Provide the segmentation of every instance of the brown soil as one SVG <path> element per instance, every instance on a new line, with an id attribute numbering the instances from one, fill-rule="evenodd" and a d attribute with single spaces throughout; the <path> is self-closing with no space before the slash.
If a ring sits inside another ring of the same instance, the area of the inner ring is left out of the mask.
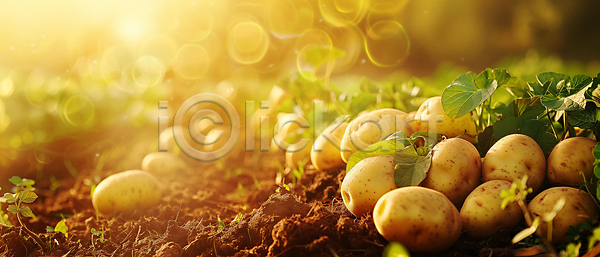
<path id="1" fill-rule="evenodd" d="M 291 174 L 278 176 L 276 163 L 284 163 L 283 154 L 264 154 L 258 158 L 249 153 L 239 159 L 223 162 L 219 165 L 190 161 L 191 169 L 159 177 L 164 186 L 163 196 L 158 206 L 129 216 L 115 216 L 97 217 L 90 200 L 91 184 L 125 166 L 106 165 L 103 172 L 93 171 L 92 167 L 81 169 L 76 177 L 66 175 L 61 177 L 58 188 L 50 190 L 58 185 L 45 176 L 37 179 L 36 188 L 40 198 L 30 205 L 38 219 L 24 219 L 25 225 L 45 242 L 50 249 L 44 253 L 31 239 L 26 240 L 24 231 L 18 228 L 1 228 L 1 256 L 222 256 L 380 256 L 387 241 L 377 233 L 371 216 L 356 218 L 345 207 L 341 199 L 339 188 L 345 172 L 342 168 L 323 172 L 316 171 L 309 166 L 299 182 L 288 191 L 277 185 L 276 180 L 291 181 Z M 505 231 L 489 240 L 475 240 L 463 235 L 451 249 L 435 256 L 512 256 L 510 240 L 515 231 Z M 46 232 L 46 226 L 54 227 L 62 218 L 66 218 L 68 233 Z M 140 158 L 144 153 L 133 153 L 120 158 Z M 91 233 L 92 229 L 102 231 L 103 237 Z M 11 215 L 11 223 L 18 224 L 16 218 Z"/>

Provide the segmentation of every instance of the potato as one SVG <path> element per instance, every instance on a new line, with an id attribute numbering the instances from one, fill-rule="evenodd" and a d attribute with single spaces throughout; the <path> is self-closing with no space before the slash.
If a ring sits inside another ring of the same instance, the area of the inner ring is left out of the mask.
<path id="1" fill-rule="evenodd" d="M 346 175 L 341 186 L 341 192 L 344 204 L 355 216 L 360 217 L 373 211 L 373 208 L 380 197 L 387 192 L 396 188 L 394 177 L 395 165 L 393 156 L 384 155 L 365 158 L 357 163 Z"/>
<path id="2" fill-rule="evenodd" d="M 341 155 L 343 160 L 347 163 L 351 154 L 358 150 L 363 149 L 374 143 L 375 143 L 398 131 L 405 131 L 405 121 L 406 113 L 396 109 L 386 108 L 373 111 L 359 116 L 349 124 L 344 133 L 341 144 Z"/>
<path id="3" fill-rule="evenodd" d="M 584 173 L 586 179 L 594 178 L 594 164 L 595 158 L 592 151 L 598 142 L 591 139 L 580 137 L 573 137 L 561 141 L 554 147 L 547 160 L 547 180 L 552 185 L 562 185 L 581 186 L 584 177 L 579 173 Z"/>
<path id="4" fill-rule="evenodd" d="M 92 197 L 92 204 L 96 211 L 101 214 L 115 214 L 122 213 L 129 214 L 137 210 L 143 210 L 155 206 L 160 202 L 161 196 L 160 188 L 158 180 L 151 174 L 147 172 L 139 170 L 128 170 L 108 176 L 97 185 Z"/>
<path id="5" fill-rule="evenodd" d="M 540 192 L 544 183 L 546 174 L 546 163 L 544 154 L 542 150 L 535 140 L 528 136 L 520 134 L 512 134 L 504 137 L 497 141 L 488 151 L 483 161 L 482 168 L 482 176 L 484 182 L 499 179 L 513 182 L 513 181 L 521 179 L 524 175 L 528 175 L 527 186 L 532 188 L 534 195 Z"/>
<path id="6" fill-rule="evenodd" d="M 409 186 L 392 190 L 381 197 L 378 201 L 374 208 L 373 217 L 375 225 L 379 233 L 390 242 L 398 242 L 404 245 L 410 252 L 429 253 L 435 253 L 443 251 L 449 248 L 457 241 L 460 236 L 462 228 L 461 218 L 457 209 L 444 195 L 437 191 L 419 186 Z"/>
<path id="7" fill-rule="evenodd" d="M 293 169 L 298 169 L 299 162 L 303 162 L 305 164 L 304 165 L 310 162 L 311 146 L 310 141 L 307 145 L 299 150 L 295 148 L 290 149 L 285 153 L 286 159 L 286 167 L 289 167 Z"/>
<path id="8" fill-rule="evenodd" d="M 205 135 L 204 146 L 200 151 L 204 153 L 202 161 L 225 160 L 232 158 L 236 158 L 242 155 L 245 151 L 245 133 L 244 128 L 236 127 L 216 127 Z M 238 139 L 234 141 L 232 145 L 227 145 L 231 137 L 231 132 L 239 131 Z"/>
<path id="9" fill-rule="evenodd" d="M 175 155 L 169 152 L 153 152 L 146 155 L 142 161 L 142 170 L 149 172 L 156 175 L 167 175 L 172 174 L 178 172 L 187 168 L 186 163 L 182 159 Z"/>
<path id="10" fill-rule="evenodd" d="M 500 207 L 504 199 L 500 196 L 501 191 L 510 189 L 512 183 L 504 180 L 491 180 L 480 185 L 469 194 L 461 208 L 460 212 L 463 228 L 469 236 L 480 239 L 487 238 L 493 235 L 503 228 L 511 228 L 517 226 L 523 218 L 523 214 L 517 202 L 514 202 L 506 206 L 504 210 Z"/>
<path id="11" fill-rule="evenodd" d="M 340 153 L 340 147 L 341 139 L 348 125 L 348 122 L 344 122 L 340 124 L 334 123 L 327 127 L 320 136 L 316 138 L 312 148 L 311 155 L 310 155 L 312 163 L 317 170 L 329 170 L 343 165 L 344 163 Z"/>
<path id="12" fill-rule="evenodd" d="M 417 131 L 430 131 L 438 134 L 442 134 L 448 137 L 458 137 L 458 136 L 471 142 L 474 142 L 474 137 L 477 133 L 475 124 L 470 113 L 455 119 L 451 119 L 444 111 L 441 104 L 441 97 L 432 97 L 423 102 L 415 114 L 415 120 Z"/>
<path id="13" fill-rule="evenodd" d="M 450 138 L 441 141 L 434 146 L 430 168 L 425 179 L 421 184 L 421 186 L 427 187 L 443 193 L 453 204 L 460 205 L 471 192 L 474 189 L 481 183 L 481 159 L 478 151 L 473 144 L 468 141 L 461 138 Z"/>
<path id="14" fill-rule="evenodd" d="M 528 208 L 534 217 L 539 217 L 542 219 L 545 214 L 551 212 L 558 201 L 564 197 L 566 201 L 565 205 L 554 218 L 552 222 L 552 242 L 555 244 L 567 243 L 566 236 L 570 226 L 576 226 L 581 223 L 585 222 L 597 214 L 597 208 L 594 201 L 590 195 L 585 192 L 575 188 L 569 187 L 554 187 L 546 190 L 537 195 L 529 204 Z M 541 223 L 539 228 L 544 236 L 546 236 L 548 225 L 545 223 Z"/>
<path id="15" fill-rule="evenodd" d="M 411 135 L 419 129 L 417 125 L 416 118 L 415 120 L 416 115 L 416 111 L 412 111 L 414 112 L 409 112 L 405 118 L 405 122 L 406 126 L 405 129 L 405 133 L 409 136 Z"/>
<path id="16" fill-rule="evenodd" d="M 308 141 L 308 137 L 305 132 L 310 128 L 310 124 L 302 117 L 296 114 L 288 113 L 279 113 L 277 121 L 274 128 L 274 133 L 272 143 L 272 147 L 279 149 L 286 152 L 289 148 L 294 147 L 291 151 L 296 151 L 300 150 L 295 145 L 302 145 L 307 144 L 300 141 Z M 310 143 L 306 147 L 310 148 Z"/>

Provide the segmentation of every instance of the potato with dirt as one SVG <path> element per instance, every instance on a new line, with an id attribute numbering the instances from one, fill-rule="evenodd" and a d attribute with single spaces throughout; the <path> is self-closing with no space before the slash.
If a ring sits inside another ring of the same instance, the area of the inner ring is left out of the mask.
<path id="1" fill-rule="evenodd" d="M 461 117 L 454 119 L 450 118 L 444 111 L 441 104 L 441 97 L 431 97 L 421 104 L 415 115 L 414 121 L 415 125 L 410 125 L 417 131 L 430 131 L 437 134 L 442 134 L 448 137 L 460 137 L 469 141 L 473 142 L 477 133 L 475 122 L 474 122 L 470 113 Z"/>
<path id="2" fill-rule="evenodd" d="M 392 190 L 382 196 L 378 201 L 373 210 L 373 217 L 375 225 L 379 233 L 390 242 L 398 242 L 404 245 L 410 252 L 427 253 L 436 253 L 444 251 L 453 245 L 459 239 L 462 229 L 462 223 L 459 212 L 449 199 L 440 192 L 420 186 L 409 186 Z"/>
<path id="3" fill-rule="evenodd" d="M 406 127 L 405 121 L 406 113 L 402 111 L 391 108 L 385 108 L 366 113 L 359 116 L 349 124 L 344 133 L 341 144 L 341 155 L 343 160 L 347 163 L 351 154 L 368 146 L 377 142 L 398 131 L 405 131 Z"/>
<path id="4" fill-rule="evenodd" d="M 502 190 L 507 190 L 511 188 L 512 183 L 504 180 L 491 180 L 480 185 L 469 194 L 461 208 L 460 212 L 463 228 L 469 236 L 480 239 L 487 238 L 493 235 L 502 229 L 516 227 L 523 218 L 522 212 L 517 202 L 513 202 L 507 205 L 505 209 L 501 209 L 501 205 L 504 199 L 500 196 Z"/>
<path id="5" fill-rule="evenodd" d="M 316 138 L 312 148 L 310 156 L 312 163 L 317 170 L 327 170 L 336 168 L 342 166 L 344 163 L 340 153 L 340 147 L 341 139 L 349 123 L 347 121 L 342 123 L 334 123 L 327 127 L 320 136 Z"/>
<path id="6" fill-rule="evenodd" d="M 139 170 L 130 170 L 110 175 L 99 183 L 93 193 L 92 202 L 94 209 L 101 214 L 119 214 L 121 213 L 128 214 L 155 206 L 160 202 L 161 196 L 161 189 L 158 180 L 151 174 L 145 171 Z"/>
<path id="7" fill-rule="evenodd" d="M 565 201 L 565 205 L 556 215 L 552 221 L 552 237 L 551 241 L 555 244 L 567 243 L 566 236 L 570 226 L 576 226 L 587 221 L 597 214 L 597 207 L 591 196 L 587 193 L 578 189 L 570 187 L 554 187 L 546 190 L 537 195 L 528 205 L 528 209 L 534 217 L 539 217 L 543 220 L 544 216 L 552 211 L 558 201 L 563 197 Z M 539 227 L 542 233 L 546 238 L 548 230 L 548 223 L 542 222 Z"/>
<path id="8" fill-rule="evenodd" d="M 568 185 L 577 187 L 581 185 L 584 178 L 580 173 L 583 173 L 586 179 L 591 179 L 594 175 L 594 165 L 595 158 L 593 154 L 593 148 L 596 146 L 597 142 L 591 139 L 583 137 L 573 137 L 560 141 L 552 150 L 547 161 L 547 180 L 552 185 Z"/>
<path id="9" fill-rule="evenodd" d="M 391 190 L 397 188 L 394 178 L 395 166 L 394 157 L 389 155 L 380 155 L 366 158 L 357 163 L 346 175 L 343 180 L 341 187 L 341 192 L 344 203 L 348 210 L 358 217 L 360 217 L 367 213 L 371 213 L 377 201 L 382 195 Z"/>
<path id="10" fill-rule="evenodd" d="M 501 138 L 488 150 L 483 161 L 482 168 L 482 176 L 484 182 L 500 179 L 512 182 L 521 179 L 524 175 L 528 175 L 527 186 L 533 189 L 534 195 L 541 191 L 546 175 L 546 163 L 545 156 L 542 150 L 535 140 L 526 135 L 520 134 L 512 134 Z"/>
<path id="11" fill-rule="evenodd" d="M 441 192 L 455 205 L 460 205 L 471 192 L 480 184 L 481 178 L 481 159 L 478 151 L 473 144 L 468 141 L 461 138 L 449 138 L 441 141 L 434 146 L 433 151 L 430 168 L 425 179 L 420 185 Z"/>

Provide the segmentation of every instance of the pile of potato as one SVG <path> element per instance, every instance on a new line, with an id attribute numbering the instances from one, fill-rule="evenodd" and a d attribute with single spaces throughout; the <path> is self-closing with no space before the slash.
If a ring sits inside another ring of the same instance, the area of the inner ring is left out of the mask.
<path id="1" fill-rule="evenodd" d="M 434 146 L 430 167 L 426 179 L 417 186 L 397 188 L 394 179 L 394 161 L 392 156 L 384 155 L 364 158 L 348 171 L 341 186 L 343 200 L 349 210 L 358 217 L 372 213 L 377 230 L 389 241 L 401 242 L 412 252 L 434 253 L 446 250 L 454 244 L 463 231 L 474 238 L 488 238 L 502 229 L 516 227 L 523 219 L 523 212 L 516 201 L 501 209 L 501 191 L 510 189 L 512 183 L 528 175 L 527 186 L 533 189 L 532 195 L 537 195 L 528 205 L 529 212 L 535 217 L 542 217 L 553 210 L 557 199 L 565 198 L 566 204 L 552 222 L 552 242 L 557 244 L 566 242 L 567 227 L 584 222 L 597 213 L 597 207 L 590 195 L 577 189 L 583 179 L 582 173 L 588 178 L 592 177 L 594 158 L 592 149 L 596 144 L 595 140 L 579 137 L 566 139 L 556 145 L 547 160 L 539 145 L 530 137 L 520 134 L 514 134 L 503 137 L 492 146 L 482 160 L 472 141 L 475 134 L 475 125 L 470 114 L 454 120 L 445 115 L 441 107 L 439 96 L 426 101 L 417 112 L 403 116 L 415 119 L 384 133 L 404 131 L 408 134 L 417 131 L 429 130 L 447 137 Z M 368 118 L 376 123 L 382 110 L 361 115 L 350 123 L 342 141 L 342 158 L 345 162 L 352 152 L 374 143 L 387 135 L 369 134 L 373 127 L 385 127 L 371 124 L 360 127 L 356 123 L 362 123 Z M 345 147 L 351 151 L 344 153 L 345 142 L 354 137 L 365 143 L 359 147 Z M 547 224 L 542 224 L 540 228 L 543 235 L 547 230 Z M 437 123 L 426 122 L 436 118 Z M 384 113 L 393 113 L 389 109 Z"/>
<path id="2" fill-rule="evenodd" d="M 290 168 L 296 168 L 301 161 L 309 159 L 316 170 L 326 170 L 338 168 L 347 162 L 352 154 L 373 144 L 398 131 L 402 131 L 409 135 L 417 131 L 430 131 L 447 136 L 433 147 L 431 162 L 426 177 L 419 185 L 397 188 L 394 177 L 396 164 L 393 155 L 382 155 L 365 158 L 348 170 L 341 186 L 341 194 L 346 207 L 356 216 L 372 215 L 377 229 L 387 240 L 399 242 L 412 252 L 434 253 L 446 250 L 454 244 L 463 232 L 475 238 L 486 238 L 505 228 L 515 227 L 523 220 L 523 212 L 515 201 L 502 210 L 500 192 L 509 189 L 514 181 L 528 175 L 527 186 L 533 189 L 533 197 L 528 206 L 529 212 L 534 216 L 542 217 L 552 211 L 557 200 L 564 198 L 567 203 L 552 221 L 552 243 L 565 243 L 568 227 L 585 221 L 597 213 L 597 207 L 590 195 L 577 189 L 583 179 L 580 172 L 588 178 L 593 176 L 594 157 L 591 149 L 597 144 L 594 140 L 578 137 L 566 139 L 557 144 L 547 159 L 537 142 L 526 135 L 516 134 L 503 137 L 492 146 L 482 160 L 473 143 L 477 130 L 470 114 L 454 119 L 449 118 L 442 109 L 440 97 L 434 97 L 425 101 L 416 112 L 408 113 L 394 109 L 382 109 L 362 114 L 350 122 L 334 122 L 317 137 L 306 142 L 307 148 L 286 150 L 286 165 Z M 142 161 L 142 170 L 120 172 L 110 176 L 98 184 L 92 199 L 95 208 L 100 214 L 129 213 L 156 205 L 160 199 L 160 186 L 155 176 L 187 168 L 186 164 L 179 156 L 169 153 L 151 153 Z M 292 122 L 295 115 L 285 115 L 273 144 L 291 146 L 301 141 L 306 128 L 299 122 Z M 547 225 L 540 225 L 541 233 L 547 233 Z"/>

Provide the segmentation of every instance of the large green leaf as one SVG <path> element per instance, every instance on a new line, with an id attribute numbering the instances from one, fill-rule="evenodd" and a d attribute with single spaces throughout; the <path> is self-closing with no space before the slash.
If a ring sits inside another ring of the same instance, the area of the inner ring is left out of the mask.
<path id="1" fill-rule="evenodd" d="M 472 72 L 465 73 L 454 80 L 442 93 L 441 98 L 442 106 L 446 114 L 451 118 L 457 118 L 468 114 L 490 97 L 495 92 L 498 87 L 511 83 L 513 81 L 510 76 L 506 71 L 498 69 L 487 69 L 478 75 Z"/>

